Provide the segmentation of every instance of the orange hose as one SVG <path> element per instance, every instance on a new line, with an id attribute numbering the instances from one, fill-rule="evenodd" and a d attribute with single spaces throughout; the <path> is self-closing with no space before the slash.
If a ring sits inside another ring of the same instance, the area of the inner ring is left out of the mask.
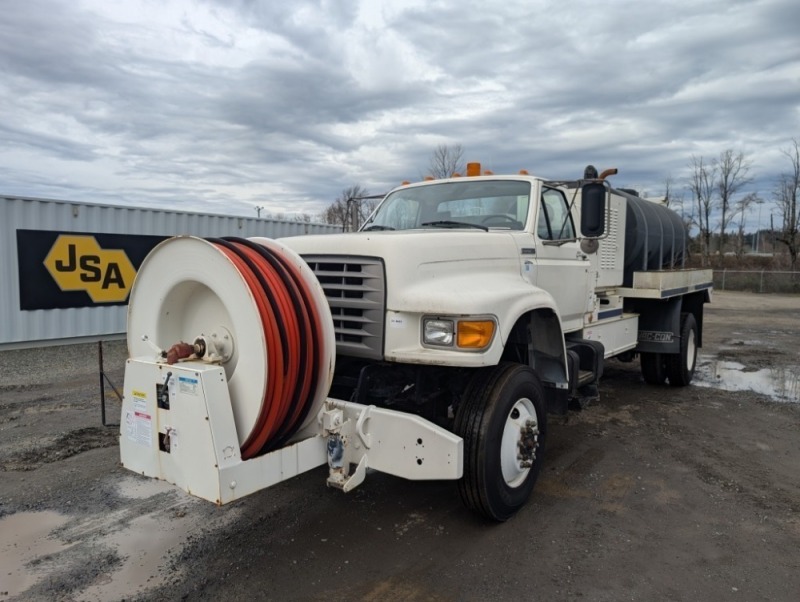
<path id="1" fill-rule="evenodd" d="M 307 417 L 319 385 L 317 372 L 323 360 L 323 352 L 320 335 L 322 325 L 320 312 L 298 268 L 267 248 L 245 239 L 226 238 L 222 239 L 210 239 L 232 262 L 252 292 L 265 336 L 267 357 L 267 385 L 264 397 L 253 429 L 241 446 L 242 459 L 248 459 L 275 448 L 286 442 Z"/>
<path id="2" fill-rule="evenodd" d="M 286 270 L 288 276 L 287 280 L 303 310 L 298 312 L 300 331 L 305 335 L 300 343 L 301 355 L 301 365 L 308 367 L 302 374 L 302 379 L 297 381 L 299 387 L 296 391 L 298 400 L 305 400 L 305 403 L 295 403 L 283 438 L 288 438 L 304 420 L 313 402 L 317 384 L 317 368 L 322 362 L 322 347 L 319 337 L 322 328 L 317 308 L 298 269 L 289 263 L 282 261 L 282 265 Z"/>
<path id="3" fill-rule="evenodd" d="M 242 259 L 231 250 L 223 247 L 221 251 L 228 256 L 242 275 L 253 294 L 266 338 L 267 354 L 267 388 L 255 426 L 251 433 L 241 446 L 242 458 L 247 459 L 256 455 L 260 448 L 274 431 L 274 424 L 280 409 L 279 404 L 271 403 L 277 396 L 282 387 L 283 373 L 283 355 L 277 352 L 280 346 L 276 323 L 276 315 L 261 287 L 256 276 Z"/>

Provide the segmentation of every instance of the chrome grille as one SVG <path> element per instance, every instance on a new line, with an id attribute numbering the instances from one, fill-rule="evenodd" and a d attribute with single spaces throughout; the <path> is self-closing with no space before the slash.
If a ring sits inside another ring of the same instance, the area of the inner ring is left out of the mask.
<path id="1" fill-rule="evenodd" d="M 383 359 L 383 345 L 385 306 L 385 279 L 382 259 L 370 257 L 323 255 L 304 255 L 303 258 L 313 270 L 325 293 L 333 319 L 337 345 L 337 354 L 374 359 Z"/>

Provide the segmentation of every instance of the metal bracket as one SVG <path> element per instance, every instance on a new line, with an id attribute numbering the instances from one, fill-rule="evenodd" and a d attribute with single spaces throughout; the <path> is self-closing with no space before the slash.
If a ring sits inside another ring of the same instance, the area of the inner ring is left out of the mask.
<path id="1" fill-rule="evenodd" d="M 365 455 L 360 460 L 352 476 L 344 482 L 342 489 L 344 492 L 348 492 L 358 486 L 365 480 L 367 464 L 367 456 Z"/>
<path id="2" fill-rule="evenodd" d="M 371 412 L 375 407 L 373 404 L 365 407 L 359 414 L 356 424 L 356 432 L 366 448 L 369 449 L 372 444 L 372 436 L 364 432 L 364 423 L 369 417 Z"/>
<path id="3" fill-rule="evenodd" d="M 321 424 L 323 432 L 323 435 L 329 435 L 332 433 L 338 433 L 344 424 L 344 412 L 340 409 L 324 409 L 320 415 Z"/>

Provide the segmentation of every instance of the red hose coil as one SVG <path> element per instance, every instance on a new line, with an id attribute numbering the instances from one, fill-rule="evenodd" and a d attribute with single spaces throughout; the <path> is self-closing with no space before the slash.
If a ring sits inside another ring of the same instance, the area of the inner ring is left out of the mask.
<path id="1" fill-rule="evenodd" d="M 231 237 L 222 239 L 210 239 L 229 259 L 240 273 L 253 295 L 265 336 L 267 351 L 267 385 L 255 426 L 241 447 L 242 459 L 248 459 L 283 445 L 304 421 L 313 403 L 318 385 L 318 369 L 323 360 L 321 337 L 321 316 L 298 268 L 270 249 L 245 239 Z"/>

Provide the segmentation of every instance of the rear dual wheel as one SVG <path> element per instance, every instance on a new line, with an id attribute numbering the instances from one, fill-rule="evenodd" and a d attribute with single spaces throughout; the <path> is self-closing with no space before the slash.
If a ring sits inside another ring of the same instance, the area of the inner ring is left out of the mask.
<path id="1" fill-rule="evenodd" d="M 667 376 L 664 355 L 660 353 L 640 353 L 640 360 L 641 369 L 644 380 L 647 384 L 656 385 L 661 385 L 665 383 Z"/>
<path id="2" fill-rule="evenodd" d="M 547 429 L 544 393 L 541 383 L 531 368 L 517 364 L 505 363 L 479 371 L 468 386 L 456 415 L 455 430 L 464 440 L 464 476 L 459 482 L 459 493 L 466 506 L 489 520 L 505 521 L 515 514 L 526 502 L 530 496 L 541 468 Z"/>
<path id="3" fill-rule="evenodd" d="M 697 325 L 694 315 L 690 313 L 681 314 L 680 345 L 680 353 L 666 356 L 666 372 L 670 385 L 675 387 L 686 386 L 691 383 L 696 366 L 697 352 Z"/>
<path id="4" fill-rule="evenodd" d="M 642 374 L 646 384 L 659 385 L 663 384 L 668 380 L 670 385 L 674 387 L 688 386 L 691 382 L 696 368 L 697 350 L 697 324 L 694 315 L 690 313 L 683 313 L 681 317 L 679 353 L 673 354 L 651 353 L 640 353 L 640 361 Z"/>

